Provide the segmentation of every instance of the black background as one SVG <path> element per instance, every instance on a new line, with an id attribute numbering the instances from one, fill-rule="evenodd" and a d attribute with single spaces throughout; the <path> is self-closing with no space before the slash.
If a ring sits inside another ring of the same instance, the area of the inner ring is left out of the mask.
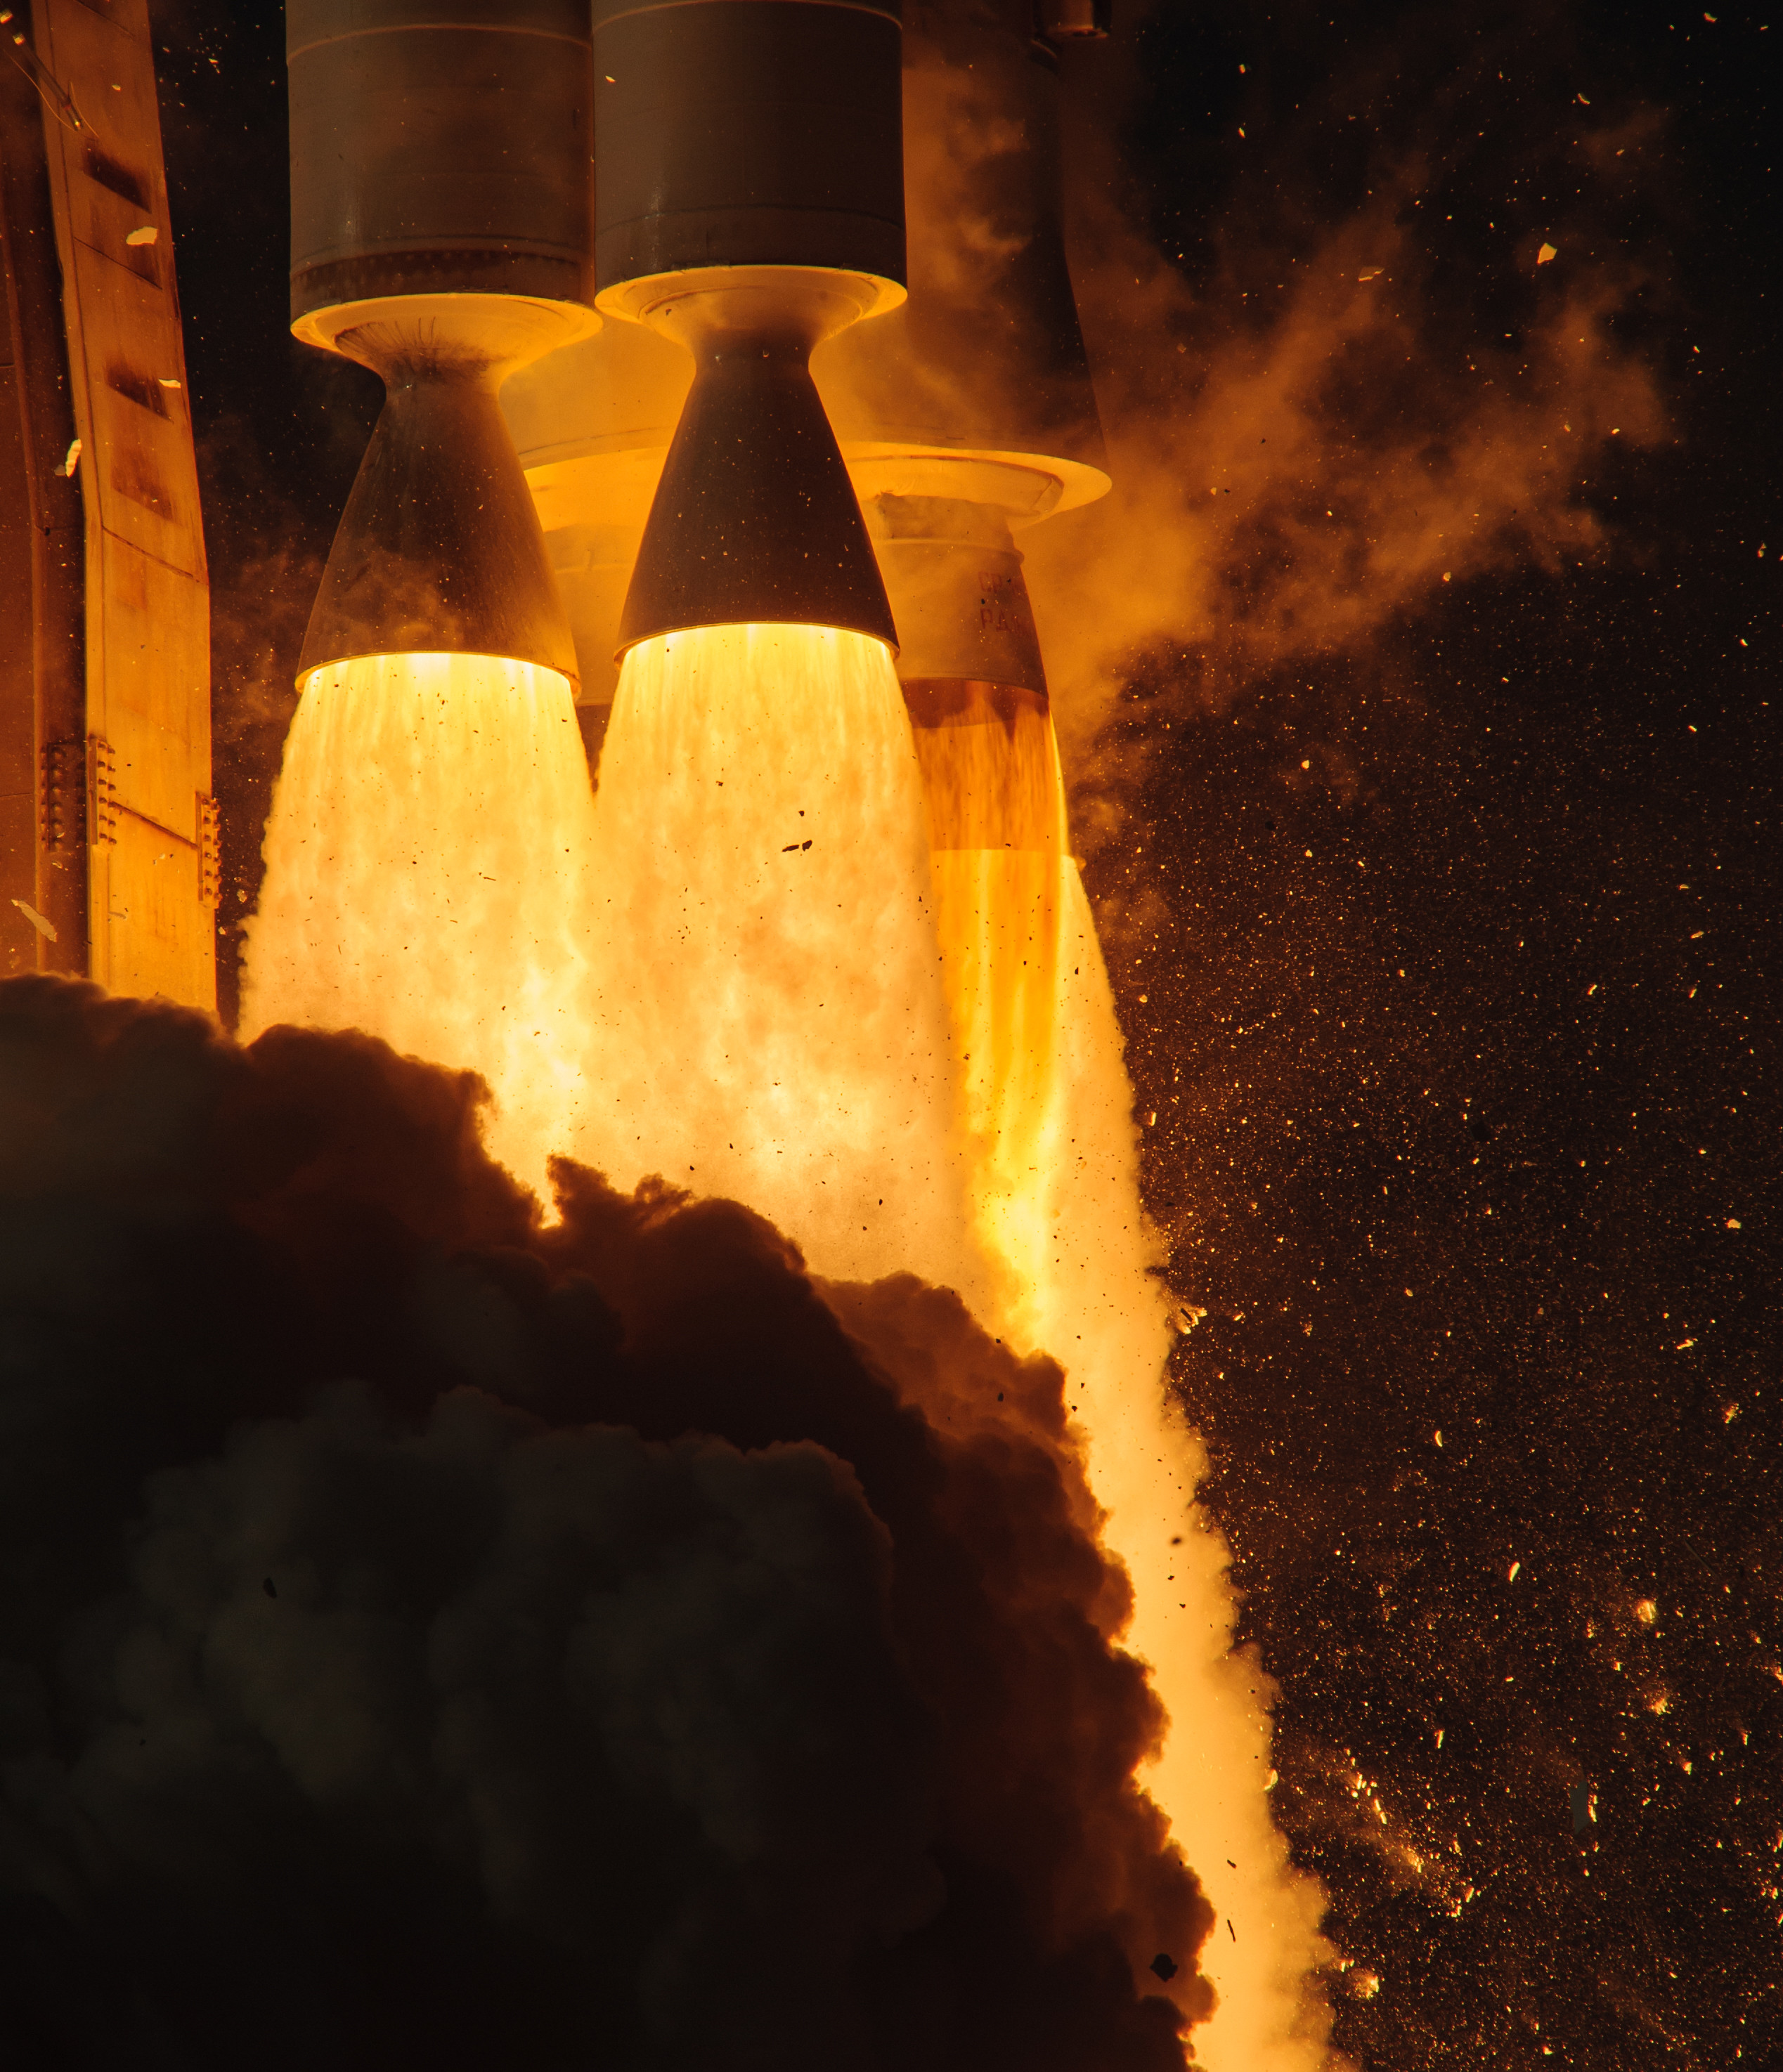
<path id="1" fill-rule="evenodd" d="M 1647 181 L 1603 228 L 1641 271 L 1620 334 L 1657 374 L 1674 436 L 1603 467 L 1587 490 L 1609 531 L 1583 560 L 1466 582 L 1347 651 L 1258 672 L 1210 648 L 1136 657 L 1108 742 L 1147 773 L 1118 798 L 1125 835 L 1090 859 L 1146 1128 L 1147 1198 L 1172 1240 L 1172 1287 L 1201 1317 L 1181 1339 L 1175 1373 L 1216 1461 L 1209 1498 L 1232 1540 L 1246 1628 L 1280 1683 L 1278 1814 L 1332 1894 L 1338 2042 L 1366 2066 L 1783 2066 L 1783 1554 L 1775 1475 L 1783 1429 L 1773 1268 L 1777 1116 L 1767 964 L 1777 923 L 1775 786 L 1778 236 L 1767 130 L 1781 17 L 1643 5 L 1591 9 L 1162 7 L 1073 64 L 1127 68 L 1119 141 L 1135 204 L 1193 282 L 1223 229 L 1291 208 L 1313 224 L 1354 208 L 1373 152 L 1423 134 L 1437 104 L 1452 132 L 1431 175 L 1444 196 L 1434 320 L 1460 343 L 1515 326 L 1519 311 L 1474 261 L 1518 208 L 1512 180 L 1538 158 L 1563 176 L 1571 106 L 1654 117 Z M 379 397 L 374 380 L 287 339 L 282 15 L 189 3 L 156 10 L 165 134 L 216 607 L 216 786 L 224 814 L 224 1010 L 310 596 Z"/>

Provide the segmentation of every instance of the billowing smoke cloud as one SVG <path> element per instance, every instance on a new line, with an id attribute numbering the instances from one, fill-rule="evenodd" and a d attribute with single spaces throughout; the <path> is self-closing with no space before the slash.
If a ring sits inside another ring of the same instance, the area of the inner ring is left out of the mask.
<path id="1" fill-rule="evenodd" d="M 0 987 L 0 2026 L 17 2067 L 551 2066 L 1172 2067 L 1208 1996 L 1194 1963 L 1210 1912 L 1130 1776 L 1160 1725 L 1140 1670 L 1116 1647 L 1126 1583 L 1099 1552 L 1053 1366 L 1008 1355 L 946 1293 L 905 1279 L 818 1292 L 785 1242 L 743 1208 L 650 1186 L 631 1199 L 567 1167 L 554 1225 L 480 1149 L 476 1083 L 402 1059 L 364 1038 L 274 1030 L 244 1050 L 196 1014 L 30 978 Z"/>
<path id="2" fill-rule="evenodd" d="M 1619 455 L 1670 437 L 1666 407 L 1640 330 L 1662 288 L 1650 229 L 1663 117 L 1598 87 L 1576 33 L 1546 9 L 1402 10 L 1362 29 L 1307 8 L 1266 17 L 1222 2 L 1186 12 L 1122 0 L 1112 42 L 1065 55 L 1066 197 L 1072 273 L 1108 446 L 1109 496 L 1020 532 L 1082 845 L 1117 828 L 1133 777 L 1102 729 L 1121 691 L 1161 663 L 1177 695 L 1223 705 L 1270 668 L 1365 646 L 1398 620 L 1449 606 L 1468 578 L 1520 565 L 1570 566 L 1612 541 L 1603 479 Z M 1048 348 L 982 313 L 1019 274 L 1031 211 L 1018 192 L 1028 113 L 1019 79 L 981 66 L 916 99 L 906 175 L 929 324 L 908 327 L 901 390 L 943 421 L 1044 418 L 1034 386 Z"/>

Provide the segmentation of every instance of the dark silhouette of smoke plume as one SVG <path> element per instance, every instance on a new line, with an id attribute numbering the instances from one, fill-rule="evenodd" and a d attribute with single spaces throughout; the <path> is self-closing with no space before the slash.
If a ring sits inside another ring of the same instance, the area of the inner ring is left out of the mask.
<path id="1" fill-rule="evenodd" d="M 1126 1585 L 1099 1552 L 1052 1364 L 1017 1361 L 978 1330 L 954 1297 L 907 1279 L 817 1291 L 786 1241 L 743 1207 L 651 1186 L 628 1198 L 566 1166 L 554 1225 L 480 1149 L 477 1082 L 400 1059 L 364 1038 L 276 1030 L 242 1050 L 200 1015 L 44 978 L 0 985 L 0 2040 L 14 2068 L 695 2067 L 1167 2068 L 1209 1996 L 1194 1964 L 1209 1911 L 1131 1775 L 1159 1725 L 1139 1668 L 1117 1649 Z"/>

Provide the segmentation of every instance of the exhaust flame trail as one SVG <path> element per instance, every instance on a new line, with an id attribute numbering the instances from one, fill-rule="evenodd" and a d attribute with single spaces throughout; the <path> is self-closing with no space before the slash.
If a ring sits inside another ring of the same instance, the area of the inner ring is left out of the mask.
<path id="1" fill-rule="evenodd" d="M 1161 1256 L 1141 1209 L 1131 1089 L 1105 965 L 1079 872 L 1069 856 L 1056 748 L 1044 704 L 1028 694 L 960 684 L 912 690 L 933 832 L 939 919 L 973 1161 L 970 1194 L 980 1240 L 999 1272 L 1000 1322 L 1018 1350 L 1047 1350 L 1064 1365 L 1106 1544 L 1129 1570 L 1134 1605 L 1124 1644 L 1147 1663 L 1171 1725 L 1143 1779 L 1216 1906 L 1221 1924 L 1198 1960 L 1221 2003 L 1194 2035 L 1197 2058 L 1213 2072 L 1308 2072 L 1324 2062 L 1328 2017 L 1308 1985 L 1328 1952 L 1318 1932 L 1324 1898 L 1316 1882 L 1293 1871 L 1269 1808 L 1270 1687 L 1254 1658 L 1233 1653 L 1235 1614 L 1223 1537 L 1192 1498 L 1207 1463 L 1199 1440 L 1167 1398 L 1163 1380 L 1170 1334 L 1156 1271 Z"/>
<path id="2" fill-rule="evenodd" d="M 603 756 L 594 826 L 597 1024 L 589 1074 L 599 1092 L 579 1153 L 627 1188 L 649 1174 L 746 1202 L 794 1237 L 819 1273 L 844 1279 L 910 1270 L 978 1298 L 982 1277 L 968 1227 L 921 780 L 902 694 L 886 647 L 869 635 L 811 627 L 764 624 L 704 627 L 642 641 L 627 653 Z"/>
<path id="3" fill-rule="evenodd" d="M 567 680 L 528 662 L 462 654 L 415 653 L 364 657 L 315 671 L 305 685 L 288 738 L 266 837 L 264 890 L 249 933 L 241 1032 L 244 1041 L 276 1022 L 366 1030 L 401 1052 L 481 1074 L 496 1098 L 487 1133 L 492 1149 L 532 1186 L 543 1187 L 547 1157 L 569 1146 L 583 1096 L 588 1037 L 583 1009 L 591 789 Z"/>
<path id="4" fill-rule="evenodd" d="M 1327 2064 L 1329 2017 L 1313 1975 L 1332 1954 L 1318 1931 L 1325 1901 L 1318 1881 L 1293 1869 L 1269 1807 L 1271 1686 L 1251 1650 L 1233 1652 L 1236 1613 L 1223 1535 L 1192 1497 L 1207 1465 L 1200 1440 L 1167 1396 L 1164 1378 L 1170 1334 L 1157 1269 L 1163 1256 L 1140 1207 L 1138 1150 L 1120 1034 L 1093 920 L 1075 866 L 1062 867 L 1059 1098 L 1069 1120 L 1069 1155 L 1047 1169 L 1048 1219 L 1056 1236 L 1037 1305 L 1040 1338 L 1071 1371 L 1093 1490 L 1106 1511 L 1102 1539 L 1129 1569 L 1134 1606 L 1125 1644 L 1148 1663 L 1172 1725 L 1142 1782 L 1159 1804 L 1217 1911 L 1217 1925 L 1198 1961 L 1221 1998 L 1212 2020 L 1193 2032 L 1197 2059 L 1213 2072 L 1312 2072 Z"/>
<path id="5" fill-rule="evenodd" d="M 1064 836 L 1056 747 L 1044 701 L 1026 691 L 958 680 L 906 685 L 929 815 L 937 927 L 960 1085 L 973 1213 L 984 1252 L 999 1271 L 999 1304 L 1011 1335 L 1040 1343 L 1034 1302 L 1045 1278 L 1050 1239 L 1040 1178 L 1059 1157 L 1056 1059 L 1060 866 Z"/>
<path id="6" fill-rule="evenodd" d="M 1169 1334 L 1139 1198 L 1130 1090 L 1096 929 L 1069 848 L 1052 725 L 1040 701 L 970 685 L 914 694 L 916 731 L 886 648 L 870 636 L 805 627 L 712 627 L 641 642 L 627 656 L 594 799 L 565 680 L 534 665 L 445 654 L 375 657 L 318 671 L 299 702 L 268 828 L 266 883 L 250 938 L 244 1034 L 279 1022 L 366 1030 L 402 1050 L 482 1073 L 496 1096 L 490 1148 L 536 1187 L 551 1152 L 564 1149 L 630 1188 L 650 1174 L 747 1202 L 789 1232 L 823 1276 L 861 1280 L 906 1270 L 955 1289 L 1019 1350 L 1046 1349 L 1064 1364 L 1108 1544 L 1132 1575 L 1135 1608 L 1126 1643 L 1149 1663 L 1172 1726 L 1144 1782 L 1230 1928 L 1200 1955 L 1223 2004 L 1195 2040 L 1212 2072 L 1297 2072 L 1322 2060 L 1322 2029 L 1303 1983 L 1320 1958 L 1316 1885 L 1293 1873 L 1267 1812 L 1268 1692 L 1254 1662 L 1233 1655 L 1225 1547 L 1192 1499 L 1204 1460 L 1161 1383 Z"/>

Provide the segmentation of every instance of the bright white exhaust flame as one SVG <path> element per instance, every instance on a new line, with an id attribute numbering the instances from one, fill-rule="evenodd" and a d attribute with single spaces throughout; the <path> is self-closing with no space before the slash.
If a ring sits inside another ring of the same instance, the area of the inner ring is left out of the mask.
<path id="1" fill-rule="evenodd" d="M 374 658 L 317 672 L 299 703 L 266 840 L 266 880 L 251 934 L 243 1035 L 278 1021 L 366 1029 L 401 1050 L 482 1073 L 496 1095 L 491 1149 L 535 1186 L 552 1152 L 566 1150 L 628 1189 L 648 1175 L 746 1202 L 788 1232 L 821 1275 L 853 1280 L 907 1270 L 958 1289 L 994 1332 L 1061 1361 L 1110 1547 L 1128 1566 L 1136 1597 L 1128 1645 L 1151 1664 L 1172 1728 L 1145 1778 L 1219 1914 L 1200 1960 L 1222 2003 L 1193 2042 L 1212 2072 L 1311 2072 L 1325 2061 L 1325 2021 L 1307 1984 L 1321 1956 L 1317 1885 L 1292 1872 L 1269 1811 L 1269 1687 L 1254 1662 L 1234 1654 L 1225 1544 L 1192 1500 L 1204 1458 L 1162 1383 L 1169 1338 L 1155 1239 L 1141 1211 L 1130 1085 L 1095 927 L 1069 846 L 1052 723 L 1039 711 L 998 735 L 962 725 L 913 734 L 888 652 L 868 636 L 801 627 L 732 625 L 648 640 L 627 656 L 594 800 L 565 680 L 526 664 L 439 654 Z M 974 835 L 974 800 L 999 783 L 1024 800 L 1020 840 Z"/>
<path id="2" fill-rule="evenodd" d="M 708 627 L 640 643 L 627 654 L 603 755 L 595 824 L 596 1035 L 589 1067 L 598 1092 L 582 1154 L 624 1187 L 653 1172 L 697 1191 L 735 1196 L 787 1230 L 821 1273 L 852 1279 L 900 1268 L 979 1292 L 968 1224 L 922 787 L 901 692 L 886 647 L 867 635 L 797 625 Z"/>
<path id="3" fill-rule="evenodd" d="M 1200 1442 L 1165 1392 L 1170 1336 L 1157 1239 L 1141 1210 L 1138 1146 L 1122 1039 L 1093 916 L 1066 837 L 1064 796 L 1050 718 L 1018 709 L 1005 725 L 926 726 L 917 732 L 938 845 L 934 859 L 945 958 L 973 1159 L 970 1182 L 978 1234 L 997 1272 L 999 1329 L 1019 1350 L 1046 1350 L 1064 1366 L 1093 1492 L 1104 1509 L 1103 1540 L 1129 1569 L 1135 1603 L 1125 1644 L 1148 1663 L 1172 1723 L 1163 1747 L 1143 1777 L 1217 1910 L 1216 1929 L 1198 1960 L 1221 1997 L 1213 2020 L 1194 2030 L 1196 2056 L 1213 2072 L 1312 2072 L 1324 2062 L 1328 2019 L 1308 1981 L 1328 1953 L 1317 1932 L 1324 1899 L 1316 1882 L 1293 1871 L 1269 1808 L 1271 1686 L 1253 1657 L 1233 1654 L 1235 1617 L 1223 1536 L 1192 1498 L 1207 1464 Z M 990 826 L 973 803 L 990 796 L 1006 807 Z"/>
<path id="4" fill-rule="evenodd" d="M 305 684 L 289 735 L 264 845 L 266 869 L 257 914 L 249 924 L 241 1034 L 245 1041 L 273 1023 L 364 1030 L 401 1052 L 480 1073 L 495 1096 L 491 1149 L 530 1185 L 542 1188 L 548 1153 L 569 1149 L 587 1087 L 586 938 L 593 798 L 569 682 L 550 668 L 504 659 L 443 652 L 367 656 L 314 672 Z"/>
<path id="5" fill-rule="evenodd" d="M 1331 1954 L 1318 1932 L 1325 1900 L 1317 1881 L 1293 1869 L 1270 1808 L 1272 1686 L 1252 1651 L 1233 1652 L 1236 1615 L 1223 1535 L 1192 1497 L 1207 1466 L 1202 1443 L 1167 1394 L 1163 1379 L 1171 1334 L 1158 1268 L 1163 1250 L 1141 1212 L 1131 1087 L 1094 923 L 1075 866 L 1064 864 L 1058 1075 L 1069 1152 L 1044 1178 L 1055 1238 L 1038 1301 L 1038 1340 L 1067 1367 L 1069 1395 L 1086 1435 L 1090 1486 L 1106 1512 L 1102 1538 L 1130 1571 L 1135 1606 L 1125 1644 L 1148 1663 L 1172 1724 L 1159 1754 L 1142 1775 L 1216 1910 L 1216 1926 L 1198 1960 L 1220 1996 L 1213 2018 L 1192 2032 L 1196 2058 L 1213 2072 L 1314 2072 L 1328 2063 L 1328 2014 L 1313 1974 Z"/>

